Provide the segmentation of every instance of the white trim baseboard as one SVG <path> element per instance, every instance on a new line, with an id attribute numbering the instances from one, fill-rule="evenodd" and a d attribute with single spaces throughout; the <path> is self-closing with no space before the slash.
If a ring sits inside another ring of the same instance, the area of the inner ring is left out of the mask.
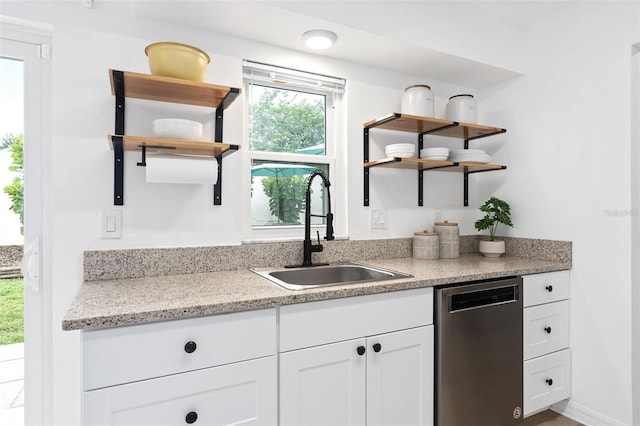
<path id="1" fill-rule="evenodd" d="M 573 402 L 570 400 L 565 400 L 551 406 L 551 410 L 556 412 L 581 423 L 587 426 L 632 426 L 621 422 L 578 403 Z"/>

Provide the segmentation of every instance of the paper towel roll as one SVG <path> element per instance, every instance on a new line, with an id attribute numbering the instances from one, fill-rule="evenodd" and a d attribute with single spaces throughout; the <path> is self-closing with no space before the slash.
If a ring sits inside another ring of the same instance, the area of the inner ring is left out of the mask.
<path id="1" fill-rule="evenodd" d="M 216 159 L 208 157 L 204 158 L 184 156 L 146 155 L 146 181 L 150 183 L 169 183 L 192 184 L 216 184 L 218 180 L 218 163 Z"/>

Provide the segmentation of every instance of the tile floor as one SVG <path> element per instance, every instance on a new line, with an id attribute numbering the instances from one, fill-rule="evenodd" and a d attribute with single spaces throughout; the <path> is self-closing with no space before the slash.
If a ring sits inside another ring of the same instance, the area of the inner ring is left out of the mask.
<path id="1" fill-rule="evenodd" d="M 24 426 L 24 343 L 5 345 L 0 346 L 0 425 L 7 426 Z"/>

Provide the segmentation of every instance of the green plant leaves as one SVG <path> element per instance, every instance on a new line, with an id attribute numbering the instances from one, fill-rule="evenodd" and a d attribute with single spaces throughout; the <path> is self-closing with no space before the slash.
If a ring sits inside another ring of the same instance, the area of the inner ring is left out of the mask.
<path id="1" fill-rule="evenodd" d="M 510 207 L 508 203 L 495 197 L 490 197 L 479 209 L 487 214 L 483 217 L 475 222 L 475 228 L 479 231 L 490 229 L 490 240 L 494 242 L 496 229 L 498 224 L 502 224 L 506 226 L 513 227 L 513 224 L 510 217 Z"/>

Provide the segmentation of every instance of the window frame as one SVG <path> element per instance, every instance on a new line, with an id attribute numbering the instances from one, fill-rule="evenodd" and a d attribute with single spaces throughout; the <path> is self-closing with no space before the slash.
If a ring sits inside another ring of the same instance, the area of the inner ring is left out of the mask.
<path id="1" fill-rule="evenodd" d="M 340 175 L 342 166 L 337 157 L 337 148 L 343 127 L 342 110 L 343 93 L 327 90 L 320 90 L 292 85 L 255 81 L 244 75 L 243 80 L 243 87 L 245 92 L 243 134 L 244 147 L 243 158 L 243 241 L 251 242 L 262 241 L 281 241 L 298 240 L 304 238 L 304 222 L 300 225 L 281 225 L 253 226 L 251 222 L 251 167 L 254 160 L 317 164 L 327 165 L 329 169 L 329 178 L 332 184 L 330 188 L 332 204 L 332 211 L 336 212 L 336 206 L 344 203 L 346 199 L 343 193 L 343 188 L 333 183 L 341 179 Z M 252 150 L 249 143 L 250 98 L 249 100 L 250 88 L 252 84 L 280 89 L 311 93 L 325 96 L 325 155 L 304 154 L 284 152 L 275 152 Z M 344 235 L 346 220 L 345 214 L 334 215 L 334 228 L 338 236 Z M 315 74 L 281 68 L 285 72 L 294 71 L 297 76 L 305 76 L 311 80 Z M 317 229 L 323 238 L 325 225 L 311 225 L 313 235 Z M 271 68 L 279 69 L 279 67 L 267 66 Z"/>

